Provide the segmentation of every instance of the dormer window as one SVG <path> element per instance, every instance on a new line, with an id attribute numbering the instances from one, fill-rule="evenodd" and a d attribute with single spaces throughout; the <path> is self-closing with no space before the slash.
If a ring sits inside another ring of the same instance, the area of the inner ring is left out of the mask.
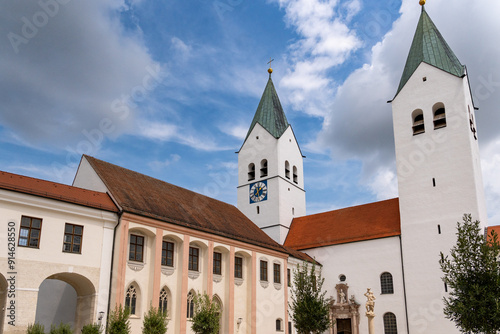
<path id="1" fill-rule="evenodd" d="M 438 128 L 446 127 L 446 115 L 444 105 L 441 103 L 437 103 L 433 108 L 434 120 L 433 118 L 434 125 L 434 129 L 440 129 Z"/>
<path id="2" fill-rule="evenodd" d="M 290 179 L 290 165 L 288 161 L 285 161 L 285 177 L 288 179 Z"/>
<path id="3" fill-rule="evenodd" d="M 422 110 L 418 109 L 419 110 L 415 110 L 412 114 L 413 124 L 412 128 L 413 130 L 413 135 L 415 135 L 420 134 L 425 132 L 424 118 Z"/>
<path id="4" fill-rule="evenodd" d="M 252 162 L 250 165 L 249 163 L 248 170 L 248 181 L 251 181 L 255 179 L 255 166 Z"/>
<path id="5" fill-rule="evenodd" d="M 268 164 L 266 159 L 263 159 L 261 162 L 260 177 L 267 177 L 268 173 Z"/>

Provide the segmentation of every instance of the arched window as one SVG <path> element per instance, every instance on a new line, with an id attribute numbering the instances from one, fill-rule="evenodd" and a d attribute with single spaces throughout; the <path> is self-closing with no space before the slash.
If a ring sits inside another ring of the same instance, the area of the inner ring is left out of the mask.
<path id="1" fill-rule="evenodd" d="M 298 184 L 298 176 L 297 167 L 295 166 L 293 166 L 293 182 L 297 184 Z"/>
<path id="2" fill-rule="evenodd" d="M 165 286 L 161 291 L 160 293 L 159 300 L 159 305 L 158 309 L 163 313 L 167 313 L 168 315 L 168 290 Z"/>
<path id="3" fill-rule="evenodd" d="M 387 272 L 383 272 L 380 277 L 381 287 L 381 293 L 384 294 L 392 294 L 394 293 L 393 284 L 393 278 L 391 274 Z"/>
<path id="4" fill-rule="evenodd" d="M 412 127 L 413 131 L 413 135 L 416 135 L 425 132 L 425 128 L 424 121 L 423 111 L 419 109 L 416 109 L 412 114 L 413 125 Z"/>
<path id="5" fill-rule="evenodd" d="M 283 320 L 281 319 L 276 319 L 276 331 L 283 331 Z"/>
<path id="6" fill-rule="evenodd" d="M 188 293 L 187 300 L 187 318 L 189 319 L 193 318 L 194 314 L 194 292 L 192 291 Z"/>
<path id="7" fill-rule="evenodd" d="M 383 317 L 384 325 L 384 334 L 397 334 L 397 328 L 396 317 L 393 313 L 387 312 L 389 313 L 385 313 Z"/>
<path id="8" fill-rule="evenodd" d="M 260 176 L 261 177 L 267 177 L 268 173 L 268 163 L 266 159 L 264 159 L 261 161 Z"/>
<path id="9" fill-rule="evenodd" d="M 285 161 L 285 177 L 288 179 L 290 179 L 290 165 L 288 161 Z"/>
<path id="10" fill-rule="evenodd" d="M 434 129 L 443 128 L 441 127 L 446 127 L 446 117 L 445 108 L 443 103 L 438 103 L 434 105 L 433 110 L 434 119 L 433 117 L 434 126 Z"/>
<path id="11" fill-rule="evenodd" d="M 250 163 L 248 167 L 248 181 L 251 181 L 255 179 L 255 165 L 252 163 Z"/>
<path id="12" fill-rule="evenodd" d="M 128 288 L 126 294 L 125 303 L 125 307 L 129 309 L 131 315 L 135 315 L 138 308 L 137 306 L 138 293 L 136 284 L 132 283 Z"/>

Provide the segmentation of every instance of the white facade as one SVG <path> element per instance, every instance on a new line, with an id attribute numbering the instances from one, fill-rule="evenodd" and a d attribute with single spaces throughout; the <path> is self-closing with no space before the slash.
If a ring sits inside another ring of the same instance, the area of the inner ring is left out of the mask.
<path id="1" fill-rule="evenodd" d="M 237 193 L 238 199 L 237 206 L 244 214 L 278 243 L 283 244 L 288 232 L 290 224 L 293 218 L 305 215 L 305 199 L 303 165 L 303 158 L 290 125 L 278 140 L 257 122 L 239 152 L 238 159 L 238 188 Z M 264 180 L 267 184 L 267 199 L 257 202 L 251 202 L 250 197 L 250 190 L 253 184 Z M 267 160 L 267 173 L 261 174 L 261 164 L 263 160 Z M 252 163 L 255 167 L 255 178 L 249 177 L 249 167 Z"/>
<path id="2" fill-rule="evenodd" d="M 417 332 L 434 333 L 445 333 L 458 332 L 453 323 L 442 316 L 442 297 L 446 295 L 447 289 L 441 279 L 443 275 L 439 267 L 440 252 L 447 254 L 456 241 L 456 222 L 461 221 L 463 214 L 470 213 L 474 219 L 479 219 L 483 225 L 487 225 L 487 218 L 476 133 L 472 131 L 470 121 L 474 116 L 474 109 L 467 76 L 458 77 L 422 62 L 392 103 L 400 204 L 402 244 L 410 326 Z M 423 114 L 425 130 L 414 135 L 412 128 L 414 119 L 418 112 Z M 445 109 L 446 126 L 442 126 L 435 113 L 440 107 Z"/>
<path id="3" fill-rule="evenodd" d="M 47 282 L 49 291 L 45 291 L 45 296 L 52 295 L 57 299 L 61 292 L 56 288 L 66 286 L 66 284 L 49 284 L 53 281 L 65 282 L 74 289 L 75 299 L 68 302 L 76 306 L 73 314 L 69 314 L 69 322 L 77 332 L 86 324 L 98 321 L 99 312 L 104 312 L 103 323 L 106 319 L 109 291 L 113 237 L 113 233 L 118 216 L 114 213 L 42 197 L 6 190 L 0 190 L 0 212 L 2 231 L 0 231 L 0 245 L 14 247 L 14 262 L 9 263 L 4 251 L 0 256 L 0 298 L 0 304 L 7 306 L 2 312 L 0 328 L 3 323 L 3 333 L 25 333 L 27 325 L 36 321 L 46 324 L 46 330 L 50 329 L 51 320 L 57 319 L 56 310 L 48 308 L 47 302 L 38 298 L 42 283 Z M 41 219 L 41 225 L 39 243 L 37 247 L 23 247 L 19 241 L 21 217 Z M 63 242 L 66 224 L 83 226 L 81 253 L 63 252 Z M 14 313 L 7 308 L 13 301 L 15 306 Z M 67 305 L 63 304 L 58 312 L 61 313 Z M 14 236 L 10 235 L 11 230 L 7 228 L 13 227 Z M 15 267 L 8 267 L 11 263 Z"/>

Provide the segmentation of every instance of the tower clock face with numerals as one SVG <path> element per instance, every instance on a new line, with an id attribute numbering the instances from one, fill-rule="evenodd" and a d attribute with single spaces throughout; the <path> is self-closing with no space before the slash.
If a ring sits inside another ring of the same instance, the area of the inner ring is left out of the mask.
<path id="1" fill-rule="evenodd" d="M 250 196 L 250 203 L 254 203 L 259 202 L 266 200 L 267 200 L 268 189 L 267 188 L 267 179 L 266 181 L 262 181 L 251 184 L 250 185 L 249 198 Z"/>

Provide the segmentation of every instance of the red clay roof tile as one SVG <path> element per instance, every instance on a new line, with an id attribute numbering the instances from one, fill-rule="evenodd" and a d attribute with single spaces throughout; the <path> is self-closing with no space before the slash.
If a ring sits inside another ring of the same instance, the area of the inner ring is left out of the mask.
<path id="1" fill-rule="evenodd" d="M 346 243 L 400 235 L 401 231 L 400 223 L 399 202 L 398 198 L 352 207 L 307 216 L 296 218 L 292 221 L 288 235 L 284 245 L 298 250 L 303 250 L 312 248 Z"/>
<path id="2" fill-rule="evenodd" d="M 241 241 L 271 249 L 284 253 L 288 253 L 284 248 L 273 240 L 234 206 L 168 183 L 89 156 L 84 156 L 94 169 L 119 205 L 124 211 L 148 217 Z"/>
<path id="3" fill-rule="evenodd" d="M 491 236 L 491 232 L 494 231 L 495 231 L 498 237 L 498 241 L 500 242 L 500 225 L 496 225 L 498 226 L 488 226 L 486 231 L 487 235 L 487 239 L 490 241 L 492 240 Z"/>
<path id="4" fill-rule="evenodd" d="M 0 171 L 0 189 L 4 189 L 8 190 L 66 202 L 118 213 L 118 208 L 117 208 L 108 194 L 75 187 L 67 185 L 10 173 L 6 172 Z"/>

